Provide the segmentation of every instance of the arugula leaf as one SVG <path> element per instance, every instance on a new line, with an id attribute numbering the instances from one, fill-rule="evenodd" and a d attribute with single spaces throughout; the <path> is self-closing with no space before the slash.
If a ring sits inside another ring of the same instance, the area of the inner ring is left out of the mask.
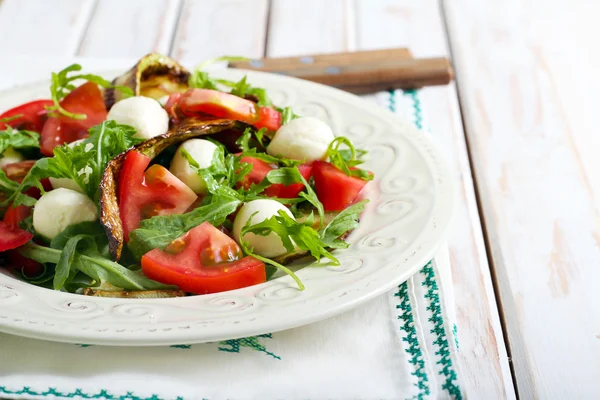
<path id="1" fill-rule="evenodd" d="M 133 96 L 133 92 L 131 88 L 124 86 L 114 86 L 108 81 L 98 75 L 88 74 L 83 74 L 69 75 L 82 70 L 82 66 L 78 64 L 73 64 L 56 73 L 52 72 L 51 81 L 51 88 L 50 86 L 51 95 L 54 105 L 48 108 L 48 110 L 57 112 L 67 117 L 74 119 L 86 119 L 88 115 L 82 114 L 78 114 L 72 113 L 66 110 L 60 105 L 60 101 L 70 92 L 76 88 L 74 82 L 78 80 L 84 80 L 95 83 L 104 88 L 113 88 L 122 92 L 126 97 Z"/>
<path id="2" fill-rule="evenodd" d="M 61 290 L 64 286 L 71 273 L 71 268 L 74 264 L 74 260 L 79 242 L 83 240 L 90 240 L 88 236 L 83 234 L 81 234 L 73 237 L 68 240 L 63 248 L 55 269 L 55 273 L 53 281 L 53 290 Z"/>
<path id="3" fill-rule="evenodd" d="M 237 191 L 233 189 L 228 180 L 231 175 L 227 169 L 224 154 L 224 149 L 218 146 L 213 155 L 211 166 L 207 168 L 200 168 L 200 166 L 185 149 L 181 149 L 181 152 L 188 162 L 190 166 L 205 182 L 208 192 L 213 195 L 219 195 L 242 199 Z"/>
<path id="4" fill-rule="evenodd" d="M 38 133 L 25 130 L 16 130 L 8 126 L 6 130 L 0 131 L 0 156 L 9 148 L 12 148 L 17 150 L 26 149 L 35 149 L 40 147 L 39 141 L 40 137 Z"/>
<path id="5" fill-rule="evenodd" d="M 213 79 L 211 79 L 208 73 L 204 71 L 197 69 L 189 76 L 188 83 L 189 87 L 194 88 L 218 90 L 216 83 Z"/>
<path id="6" fill-rule="evenodd" d="M 281 124 L 284 125 L 294 119 L 300 118 L 300 116 L 296 114 L 292 111 L 291 107 L 287 106 L 289 107 L 281 108 L 275 108 L 281 113 L 282 119 Z"/>
<path id="7" fill-rule="evenodd" d="M 36 200 L 22 193 L 30 187 L 38 187 L 44 192 L 39 180 L 46 178 L 68 178 L 76 182 L 91 199 L 97 202 L 99 198 L 99 185 L 105 168 L 108 162 L 117 155 L 143 140 L 135 138 L 135 129 L 126 125 L 120 125 L 113 121 L 105 121 L 90 129 L 90 137 L 76 146 L 63 145 L 54 149 L 54 157 L 41 159 L 36 162 L 17 189 L 3 205 L 13 201 L 16 205 L 23 204 L 32 206 Z"/>
<path id="8" fill-rule="evenodd" d="M 243 98 L 247 96 L 255 97 L 259 101 L 256 103 L 260 106 L 272 107 L 272 103 L 266 92 L 266 90 L 262 88 L 254 87 L 247 83 L 247 76 L 245 76 L 239 81 L 234 83 L 227 81 L 222 81 L 221 83 L 232 87 L 231 94 Z"/>
<path id="9" fill-rule="evenodd" d="M 368 171 L 354 168 L 363 162 L 356 157 L 358 152 L 361 156 L 367 153 L 363 150 L 357 151 L 351 141 L 345 137 L 341 136 L 335 138 L 330 144 L 327 151 L 327 154 L 331 163 L 347 175 L 359 178 L 367 181 L 373 179 L 373 174 Z M 342 145 L 348 146 L 349 150 L 339 150 Z"/>
<path id="10" fill-rule="evenodd" d="M 76 146 L 85 153 L 93 153 L 92 161 L 84 167 L 83 167 L 87 174 L 87 188 L 86 192 L 96 202 L 99 198 L 99 185 L 108 162 L 118 155 L 124 152 L 133 146 L 144 141 L 135 137 L 136 131 L 132 126 L 117 124 L 114 120 L 103 122 L 89 129 L 90 136 L 83 142 Z"/>
<path id="11" fill-rule="evenodd" d="M 343 234 L 351 230 L 358 228 L 359 215 L 361 214 L 369 200 L 364 200 L 347 208 L 334 217 L 328 225 L 319 231 L 321 239 L 325 246 L 332 248 L 342 249 L 346 248 L 350 245 L 339 238 L 343 235 Z"/>
<path id="12" fill-rule="evenodd" d="M 6 176 L 5 172 L 1 169 L 0 170 L 0 192 L 4 193 L 9 198 L 14 195 L 14 193 L 18 190 L 19 186 L 19 184 L 11 180 Z"/>
<path id="13" fill-rule="evenodd" d="M 51 247 L 58 250 L 63 249 L 68 241 L 78 235 L 83 234 L 92 238 L 93 238 L 100 252 L 107 258 L 109 257 L 108 246 L 108 240 L 104 229 L 98 221 L 92 221 L 88 222 L 83 222 L 68 226 L 51 241 L 50 246 Z"/>
<path id="14" fill-rule="evenodd" d="M 223 224 L 227 216 L 235 212 L 242 203 L 238 196 L 231 196 L 227 193 L 223 194 L 220 193 L 213 196 L 208 204 L 199 207 L 188 213 L 166 216 L 156 216 L 142 221 L 139 228 L 131 232 L 128 247 L 133 254 L 135 258 L 139 260 L 143 255 L 154 248 L 163 249 L 170 243 L 190 230 L 204 222 L 208 222 L 215 226 Z"/>
<path id="15" fill-rule="evenodd" d="M 132 271 L 117 263 L 103 257 L 99 253 L 94 247 L 92 239 L 87 239 L 87 248 L 83 249 L 85 255 L 78 251 L 72 251 L 70 267 L 70 271 L 79 271 L 92 278 L 95 284 L 106 282 L 126 290 L 146 290 L 171 289 L 172 286 L 165 285 L 150 279 L 141 273 L 141 271 Z M 42 246 L 33 243 L 29 243 L 19 249 L 19 252 L 26 257 L 42 263 L 47 263 L 58 264 L 64 251 Z M 74 238 L 81 236 L 79 235 L 71 239 L 72 247 L 77 247 Z M 69 273 L 70 276 L 76 276 L 73 274 Z"/>
<path id="16" fill-rule="evenodd" d="M 258 147 L 265 149 L 267 145 L 265 139 L 269 137 L 266 134 L 268 129 L 264 128 L 257 130 L 253 128 L 246 128 L 242 135 L 238 139 L 236 143 L 242 151 L 247 153 Z"/>
<path id="17" fill-rule="evenodd" d="M 302 164 L 302 161 L 283 158 L 272 156 L 266 153 L 258 152 L 256 148 L 251 148 L 243 152 L 241 156 L 244 157 L 246 156 L 255 158 L 263 161 L 269 164 L 273 164 L 282 165 L 288 167 L 293 167 Z"/>

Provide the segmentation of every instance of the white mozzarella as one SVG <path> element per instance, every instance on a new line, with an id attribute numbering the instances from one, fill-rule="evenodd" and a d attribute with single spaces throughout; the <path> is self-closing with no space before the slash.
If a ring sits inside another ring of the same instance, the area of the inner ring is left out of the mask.
<path id="1" fill-rule="evenodd" d="M 261 199 L 248 202 L 243 205 L 236 216 L 233 226 L 233 236 L 236 241 L 241 244 L 241 230 L 252 216 L 251 223 L 256 224 L 272 217 L 282 210 L 291 217 L 294 218 L 290 210 L 277 201 L 268 199 Z M 282 242 L 280 237 L 272 231 L 269 235 L 264 236 L 248 233 L 243 237 L 244 241 L 249 242 L 249 247 L 253 248 L 256 254 L 266 257 L 275 257 L 286 253 L 287 251 Z M 257 214 L 252 217 L 253 213 Z"/>
<path id="2" fill-rule="evenodd" d="M 124 99 L 115 103 L 108 113 L 107 120 L 115 120 L 117 123 L 132 126 L 137 130 L 136 137 L 143 139 L 148 139 L 168 132 L 169 118 L 167 113 L 162 107 L 158 101 L 144 96 L 137 96 Z"/>
<path id="3" fill-rule="evenodd" d="M 213 158 L 217 145 L 207 140 L 199 139 L 190 139 L 181 144 L 177 150 L 172 160 L 170 167 L 170 172 L 192 189 L 197 194 L 207 194 L 206 182 L 193 170 L 188 161 L 183 155 L 181 151 L 184 148 L 198 164 L 202 168 L 207 168 L 211 166 Z"/>
<path id="4" fill-rule="evenodd" d="M 98 219 L 98 209 L 95 203 L 84 194 L 68 189 L 60 188 L 45 193 L 36 203 L 33 212 L 33 228 L 40 234 L 49 239 L 53 239 L 68 226 L 87 221 L 94 221 Z"/>
<path id="5" fill-rule="evenodd" d="M 50 177 L 49 180 L 51 185 L 53 189 L 64 188 L 72 190 L 83 193 L 83 189 L 74 181 L 68 178 L 54 178 Z M 69 147 L 74 147 L 86 140 L 87 139 L 80 139 L 75 141 L 68 144 Z M 88 146 L 92 146 L 90 143 Z"/>
<path id="6" fill-rule="evenodd" d="M 308 162 L 325 159 L 329 144 L 335 139 L 332 130 L 326 123 L 318 119 L 310 117 L 302 117 L 291 121 L 279 128 L 274 137 L 267 148 L 267 153 L 270 155 Z"/>
<path id="7" fill-rule="evenodd" d="M 164 107 L 166 104 L 170 96 L 171 95 L 166 95 L 156 100 L 160 103 L 160 105 Z"/>
<path id="8" fill-rule="evenodd" d="M 3 153 L 1 158 L 0 159 L 0 168 L 2 168 L 7 165 L 10 164 L 19 162 L 24 160 L 24 159 L 23 155 L 15 150 L 11 147 L 8 147 Z"/>

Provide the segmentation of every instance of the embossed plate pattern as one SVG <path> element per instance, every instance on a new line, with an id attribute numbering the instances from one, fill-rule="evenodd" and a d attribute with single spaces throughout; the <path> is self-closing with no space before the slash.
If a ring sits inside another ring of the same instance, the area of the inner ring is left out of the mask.
<path id="1" fill-rule="evenodd" d="M 304 292 L 299 291 L 290 277 L 283 277 L 256 286 L 219 294 L 171 299 L 120 299 L 94 298 L 48 290 L 30 285 L 0 272 L 0 330 L 8 333 L 55 341 L 110 345 L 165 345 L 223 340 L 292 328 L 336 315 L 389 290 L 407 279 L 428 261 L 445 239 L 454 209 L 454 193 L 452 177 L 439 153 L 421 133 L 389 112 L 347 93 L 324 86 L 287 77 L 239 70 L 222 70 L 214 73 L 223 78 L 237 80 L 247 73 L 251 84 L 267 88 L 276 104 L 292 105 L 298 114 L 318 117 L 329 123 L 337 134 L 350 137 L 358 147 L 365 148 L 370 152 L 367 168 L 375 173 L 376 179 L 368 185 L 366 195 L 371 201 L 362 217 L 361 226 L 350 235 L 351 248 L 336 253 L 342 265 L 338 267 L 323 265 L 306 267 L 297 273 L 307 287 Z M 0 97 L 0 110 L 37 98 L 48 96 L 48 85 L 44 83 L 20 87 L 6 91 Z M 116 76 L 118 72 L 104 72 L 103 76 Z"/>

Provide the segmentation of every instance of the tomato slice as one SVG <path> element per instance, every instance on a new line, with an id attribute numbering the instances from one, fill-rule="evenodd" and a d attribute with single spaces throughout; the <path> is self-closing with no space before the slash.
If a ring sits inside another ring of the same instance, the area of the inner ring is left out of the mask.
<path id="1" fill-rule="evenodd" d="M 40 275 L 45 270 L 42 264 L 23 256 L 16 250 L 9 250 L 7 253 L 12 267 L 21 271 L 28 277 L 35 277 Z M 16 207 L 10 207 L 6 212 L 4 216 L 3 221 L 11 230 L 20 230 L 20 222 L 31 215 L 32 207 L 21 205 Z"/>
<path id="2" fill-rule="evenodd" d="M 265 128 L 270 131 L 277 131 L 281 127 L 282 123 L 282 118 L 281 113 L 274 109 L 269 107 L 259 107 L 259 114 L 258 119 L 253 125 L 258 129 Z"/>
<path id="3" fill-rule="evenodd" d="M 283 184 L 273 184 L 265 189 L 264 193 L 268 196 L 272 197 L 285 198 L 294 198 L 298 197 L 299 193 L 304 189 L 304 183 L 296 183 L 286 186 Z M 308 181 L 311 175 L 312 169 L 312 164 L 302 164 L 298 166 L 299 173 Z"/>
<path id="4" fill-rule="evenodd" d="M 138 227 L 141 220 L 147 218 L 158 215 L 167 215 L 185 213 L 197 198 L 196 194 L 186 185 L 162 166 L 156 164 L 145 170 L 151 162 L 150 158 L 136 151 L 132 150 L 127 154 L 121 170 L 118 183 L 119 197 L 119 207 L 126 241 L 128 241 L 129 233 Z"/>
<path id="5" fill-rule="evenodd" d="M 24 230 L 17 228 L 12 227 L 4 221 L 0 221 L 0 252 L 18 248 L 22 246 L 32 239 L 34 235 Z"/>
<path id="6" fill-rule="evenodd" d="M 0 120 L 22 115 L 18 118 L 7 122 L 0 122 L 0 130 L 4 130 L 8 126 L 18 129 L 34 131 L 40 133 L 47 118 L 47 111 L 46 107 L 53 105 L 53 100 L 37 100 L 35 101 L 29 102 L 9 110 L 0 115 Z"/>
<path id="7" fill-rule="evenodd" d="M 31 207 L 30 207 L 24 205 L 20 205 L 16 207 L 10 206 L 3 217 L 3 222 L 11 228 L 16 229 L 20 228 L 19 224 L 23 220 L 31 215 Z"/>
<path id="8" fill-rule="evenodd" d="M 179 103 L 180 110 L 187 116 L 196 116 L 199 114 L 206 114 L 221 118 L 235 119 L 253 125 L 259 129 L 263 127 L 275 132 L 281 125 L 281 114 L 277 111 L 271 108 L 258 106 L 253 102 L 231 94 L 209 89 L 190 89 L 181 96 Z"/>
<path id="9" fill-rule="evenodd" d="M 141 259 L 142 270 L 148 277 L 159 282 L 178 286 L 181 290 L 197 294 L 205 294 L 214 293 L 237 289 L 261 283 L 266 281 L 266 273 L 264 263 L 250 256 L 241 258 L 243 254 L 237 243 L 208 222 L 204 222 L 170 244 L 165 250 L 155 249 L 145 254 Z"/>
<path id="10" fill-rule="evenodd" d="M 253 184 L 258 184 L 264 180 L 269 172 L 276 168 L 271 165 L 259 159 L 250 156 L 242 157 L 241 162 L 251 164 L 253 168 L 249 174 L 242 178 L 242 180 L 238 183 L 238 187 L 243 187 L 248 190 Z M 301 183 L 296 183 L 286 186 L 283 184 L 272 184 L 264 190 L 264 194 L 271 197 L 286 198 L 296 198 L 305 186 Z M 311 177 L 312 165 L 310 164 L 302 164 L 298 166 L 299 171 L 303 177 L 307 180 Z"/>
<path id="11" fill-rule="evenodd" d="M 75 89 L 62 100 L 59 104 L 67 111 L 78 114 L 85 114 L 88 118 L 81 120 L 77 120 L 61 115 L 48 118 L 41 132 L 41 153 L 48 156 L 53 156 L 53 149 L 58 146 L 88 137 L 88 129 L 104 121 L 107 116 L 107 112 L 102 94 L 97 84 L 92 82 L 88 82 Z"/>
<path id="12" fill-rule="evenodd" d="M 339 211 L 343 210 L 354 202 L 362 189 L 368 182 L 356 177 L 349 176 L 330 163 L 316 160 L 313 164 L 312 174 L 315 184 L 315 189 L 318 199 L 322 202 L 325 211 Z"/>
<path id="13" fill-rule="evenodd" d="M 248 189 L 254 184 L 258 184 L 264 180 L 269 172 L 275 168 L 267 163 L 259 159 L 252 157 L 246 156 L 242 157 L 240 161 L 252 165 L 252 169 L 249 174 L 243 177 L 238 183 L 238 187 L 242 187 Z"/>

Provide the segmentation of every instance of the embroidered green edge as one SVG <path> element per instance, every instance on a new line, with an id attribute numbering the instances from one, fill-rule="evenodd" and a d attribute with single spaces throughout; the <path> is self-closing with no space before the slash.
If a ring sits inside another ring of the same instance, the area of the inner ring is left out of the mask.
<path id="1" fill-rule="evenodd" d="M 74 398 L 78 397 L 86 399 L 118 400 L 160 400 L 162 399 L 155 394 L 149 397 L 140 397 L 133 394 L 133 392 L 128 392 L 124 395 L 115 395 L 111 394 L 106 390 L 100 390 L 97 394 L 91 395 L 84 392 L 80 389 L 77 389 L 73 392 L 61 392 L 54 388 L 50 388 L 46 391 L 42 392 L 37 392 L 27 387 L 17 391 L 11 391 L 4 386 L 0 386 L 0 394 L 13 395 L 51 396 L 55 396 L 57 398 Z M 177 397 L 176 400 L 183 400 L 183 397 Z M 204 398 L 201 400 L 209 400 Z"/>
<path id="2" fill-rule="evenodd" d="M 419 272 L 426 277 L 422 285 L 427 287 L 427 294 L 424 296 L 430 301 L 427 310 L 432 312 L 432 317 L 428 320 L 433 323 L 434 327 L 430 332 L 437 336 L 436 340 L 433 342 L 439 349 L 435 354 L 440 356 L 440 360 L 435 363 L 442 365 L 442 371 L 437 371 L 445 377 L 445 381 L 442 386 L 450 395 L 459 400 L 463 399 L 462 393 L 460 387 L 457 383 L 458 379 L 450 354 L 450 347 L 448 342 L 443 320 L 439 295 L 439 290 L 432 265 L 431 261 Z M 423 129 L 423 116 L 420 99 L 416 90 L 406 90 L 403 95 L 410 97 L 413 101 L 414 123 L 417 128 Z M 390 109 L 395 110 L 396 98 L 396 91 L 390 91 L 391 96 L 390 105 Z M 454 340 L 458 349 L 458 339 L 454 334 Z"/>
<path id="3" fill-rule="evenodd" d="M 429 380 L 426 371 L 422 351 L 419 345 L 416 329 L 414 325 L 414 320 L 412 308 L 408 294 L 408 285 L 406 282 L 397 287 L 400 289 L 394 295 L 400 299 L 400 303 L 396 305 L 396 308 L 402 310 L 402 314 L 398 318 L 404 322 L 400 325 L 400 330 L 404 331 L 406 335 L 402 340 L 409 344 L 405 351 L 411 356 L 409 362 L 414 366 L 414 371 L 410 374 L 417 377 L 417 383 L 413 384 L 419 389 L 419 393 L 411 399 L 422 400 L 430 394 L 430 388 L 428 384 Z"/>

